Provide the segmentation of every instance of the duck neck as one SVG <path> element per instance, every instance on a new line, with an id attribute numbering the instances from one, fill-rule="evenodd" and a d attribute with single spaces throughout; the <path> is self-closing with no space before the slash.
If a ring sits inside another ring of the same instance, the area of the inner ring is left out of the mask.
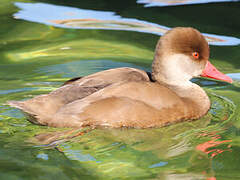
<path id="1" fill-rule="evenodd" d="M 167 81 L 157 81 L 157 83 L 159 83 L 170 89 L 176 93 L 186 104 L 193 117 L 198 118 L 206 114 L 210 107 L 210 101 L 207 94 L 206 93 L 201 87 L 194 83 L 193 83 L 190 81 L 181 84 L 169 83 L 165 82 Z"/>
<path id="2" fill-rule="evenodd" d="M 202 88 L 196 84 L 191 82 L 192 75 L 195 74 L 194 70 L 199 68 L 192 63 L 188 63 L 192 61 L 187 59 L 187 57 L 181 54 L 175 54 L 167 53 L 168 55 L 164 54 L 167 52 L 162 51 L 161 48 L 159 49 L 160 42 L 156 48 L 156 51 L 154 60 L 152 64 L 152 79 L 157 83 L 161 84 L 175 92 L 182 100 L 186 102 L 186 106 L 190 106 L 188 108 L 192 112 L 194 112 L 194 116 L 196 117 L 204 115 L 210 107 L 210 102 L 208 96 Z M 195 73 L 199 75 L 199 72 Z"/>

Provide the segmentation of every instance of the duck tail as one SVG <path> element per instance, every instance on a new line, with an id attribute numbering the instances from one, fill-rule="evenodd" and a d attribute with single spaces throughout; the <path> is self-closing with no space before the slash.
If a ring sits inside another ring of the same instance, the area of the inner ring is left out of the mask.
<path id="1" fill-rule="evenodd" d="M 7 101 L 6 105 L 8 105 L 12 107 L 18 108 L 19 109 L 23 109 L 23 102 L 21 101 Z"/>
<path id="2" fill-rule="evenodd" d="M 8 105 L 9 105 L 9 106 L 17 108 L 23 111 L 28 113 L 32 114 L 34 113 L 29 110 L 31 109 L 28 109 L 25 105 L 24 101 L 9 101 L 5 104 Z"/>
<path id="3" fill-rule="evenodd" d="M 46 125 L 37 114 L 38 113 L 34 112 L 26 106 L 25 101 L 9 101 L 5 104 L 10 106 L 13 107 L 17 108 L 21 110 L 22 110 L 27 117 L 27 119 L 31 122 L 35 124 L 42 125 Z"/>

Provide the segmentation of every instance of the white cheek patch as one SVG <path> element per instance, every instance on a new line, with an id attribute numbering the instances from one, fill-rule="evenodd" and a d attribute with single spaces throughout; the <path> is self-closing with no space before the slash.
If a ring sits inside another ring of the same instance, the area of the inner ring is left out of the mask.
<path id="1" fill-rule="evenodd" d="M 184 81 L 188 81 L 192 78 L 198 76 L 202 73 L 203 67 L 204 69 L 203 65 L 196 61 L 193 61 L 189 56 L 182 54 L 176 54 L 169 56 L 167 59 L 162 61 L 163 63 L 160 65 L 162 66 L 161 71 L 162 69 L 161 73 L 164 77 L 166 79 L 170 82 L 175 83 L 183 83 Z"/>
<path id="2" fill-rule="evenodd" d="M 186 73 L 190 76 L 190 80 L 193 77 L 199 76 L 201 74 L 202 70 L 202 66 L 196 59 L 195 61 L 190 58 L 191 57 L 186 56 L 186 57 L 181 59 L 179 63 L 180 64 L 179 67 Z"/>

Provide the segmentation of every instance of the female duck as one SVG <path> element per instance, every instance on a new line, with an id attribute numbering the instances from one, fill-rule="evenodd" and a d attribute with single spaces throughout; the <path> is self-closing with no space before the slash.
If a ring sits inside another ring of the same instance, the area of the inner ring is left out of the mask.
<path id="1" fill-rule="evenodd" d="M 14 101 L 7 103 L 22 110 L 28 114 L 31 122 L 38 124 L 57 127 L 76 127 L 91 126 L 130 127 L 142 128 L 155 127 L 160 127 L 169 124 L 191 119 L 196 119 L 206 114 L 210 107 L 210 102 L 208 97 L 202 88 L 190 81 L 191 78 L 201 76 L 232 82 L 230 78 L 220 72 L 208 62 L 209 54 L 209 47 L 207 42 L 201 33 L 195 29 L 178 27 L 171 30 L 161 37 L 156 47 L 154 60 L 152 64 L 152 73 L 150 74 L 138 69 L 130 68 L 122 68 L 112 69 L 100 72 L 81 78 L 76 78 L 66 82 L 63 86 L 47 95 L 41 95 L 31 99 L 22 102 Z"/>

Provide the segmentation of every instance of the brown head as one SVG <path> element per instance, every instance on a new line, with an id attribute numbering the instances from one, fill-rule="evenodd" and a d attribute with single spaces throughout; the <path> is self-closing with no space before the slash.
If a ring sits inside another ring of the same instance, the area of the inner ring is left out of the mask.
<path id="1" fill-rule="evenodd" d="M 198 52 L 199 56 L 198 60 L 208 60 L 209 56 L 209 48 L 208 43 L 202 34 L 197 30 L 193 28 L 187 27 L 178 27 L 171 30 L 170 30 L 161 38 L 157 47 L 157 48 L 161 48 L 158 46 L 160 45 L 164 46 L 165 50 L 167 49 L 172 53 L 181 53 L 192 57 L 193 60 L 197 59 L 193 55 L 194 52 Z"/>
<path id="2" fill-rule="evenodd" d="M 165 35 L 161 37 L 157 45 L 155 52 L 155 57 L 152 66 L 152 78 L 157 81 L 161 83 L 169 84 L 174 85 L 189 85 L 189 81 L 191 78 L 201 76 L 224 81 L 232 83 L 232 79 L 217 70 L 209 61 L 209 48 L 208 43 L 202 34 L 197 30 L 193 28 L 187 27 L 177 27 L 167 32 Z"/>
<path id="3" fill-rule="evenodd" d="M 192 78 L 200 75 L 204 69 L 207 63 L 209 56 L 209 48 L 208 43 L 205 39 L 203 35 L 197 30 L 193 28 L 187 27 L 177 27 L 170 30 L 160 38 L 155 51 L 155 57 L 152 66 L 152 74 L 154 79 L 159 82 L 174 84 L 183 84 L 188 81 Z"/>

